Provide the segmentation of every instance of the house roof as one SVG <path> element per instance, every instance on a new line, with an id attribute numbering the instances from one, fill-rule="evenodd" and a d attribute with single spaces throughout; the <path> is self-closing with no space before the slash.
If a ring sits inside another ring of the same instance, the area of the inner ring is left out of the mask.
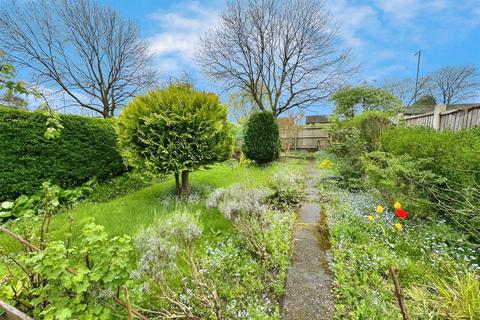
<path id="1" fill-rule="evenodd" d="M 310 116 L 306 116 L 306 124 L 310 124 L 325 123 L 329 123 L 330 121 L 329 117 L 326 115 L 312 115 Z"/>
<path id="2" fill-rule="evenodd" d="M 432 112 L 434 111 L 434 106 L 424 106 L 420 107 L 405 107 L 403 113 L 405 115 L 417 115 Z M 452 110 L 465 109 L 480 106 L 480 103 L 472 103 L 470 104 L 452 104 L 447 106 L 446 109 L 447 111 Z"/>

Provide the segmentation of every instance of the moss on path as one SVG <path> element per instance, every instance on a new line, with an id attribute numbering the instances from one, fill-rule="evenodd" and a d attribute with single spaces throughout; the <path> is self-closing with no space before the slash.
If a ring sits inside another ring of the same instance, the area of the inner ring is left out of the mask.
<path id="1" fill-rule="evenodd" d="M 287 274 L 286 293 L 283 303 L 282 312 L 282 320 L 297 320 L 333 319 L 334 298 L 332 294 L 333 274 L 329 267 L 332 259 L 328 234 L 328 229 L 325 223 L 325 212 L 322 213 L 318 190 L 316 186 L 314 161 L 307 166 L 306 192 L 306 199 L 299 211 L 299 216 L 295 229 L 292 258 L 291 264 Z"/>

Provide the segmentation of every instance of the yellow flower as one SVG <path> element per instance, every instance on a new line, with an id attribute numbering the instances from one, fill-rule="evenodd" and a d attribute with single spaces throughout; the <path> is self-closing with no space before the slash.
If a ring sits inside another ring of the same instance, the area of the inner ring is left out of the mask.
<path id="1" fill-rule="evenodd" d="M 372 221 L 376 218 L 374 217 L 371 215 L 370 214 L 367 218 L 371 221 Z"/>
<path id="2" fill-rule="evenodd" d="M 381 214 L 385 211 L 384 210 L 383 206 L 379 205 L 376 207 L 376 212 L 377 214 Z"/>
<path id="3" fill-rule="evenodd" d="M 397 230 L 401 231 L 403 228 L 402 224 L 400 223 L 395 223 L 394 226 Z"/>
<path id="4" fill-rule="evenodd" d="M 394 208 L 397 210 L 401 208 L 401 204 L 397 201 L 396 203 L 395 201 Z"/>
<path id="5" fill-rule="evenodd" d="M 330 160 L 326 159 L 320 162 L 319 167 L 322 169 L 331 169 L 333 168 L 333 164 Z"/>

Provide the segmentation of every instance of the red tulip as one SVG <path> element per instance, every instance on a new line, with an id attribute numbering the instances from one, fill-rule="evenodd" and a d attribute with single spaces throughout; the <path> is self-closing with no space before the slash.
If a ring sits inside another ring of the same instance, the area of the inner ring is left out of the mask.
<path id="1" fill-rule="evenodd" d="M 397 217 L 398 217 L 404 220 L 408 217 L 408 213 L 405 209 L 401 208 L 399 209 L 397 209 L 395 213 Z"/>

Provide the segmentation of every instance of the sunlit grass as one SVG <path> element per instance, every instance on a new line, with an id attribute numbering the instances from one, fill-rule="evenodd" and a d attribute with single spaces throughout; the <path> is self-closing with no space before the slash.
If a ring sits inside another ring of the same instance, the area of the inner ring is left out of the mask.
<path id="1" fill-rule="evenodd" d="M 243 167 L 226 163 L 211 166 L 207 169 L 201 170 L 191 173 L 190 178 L 193 193 L 200 193 L 202 197 L 198 201 L 180 202 L 173 201 L 174 181 L 172 177 L 162 182 L 105 203 L 98 203 L 84 202 L 70 211 L 60 213 L 53 217 L 51 227 L 53 239 L 65 239 L 67 234 L 72 232 L 72 239 L 74 243 L 81 232 L 83 226 L 89 219 L 94 219 L 95 223 L 105 226 L 107 232 L 111 235 L 128 234 L 132 236 L 155 221 L 167 218 L 174 211 L 176 207 L 181 206 L 190 211 L 199 211 L 206 239 L 212 239 L 232 232 L 232 228 L 229 222 L 223 218 L 217 210 L 206 209 L 204 197 L 208 190 L 236 183 L 240 183 L 250 186 L 257 186 L 266 185 L 271 174 L 281 168 L 290 168 L 302 166 L 302 161 L 296 160 L 278 162 L 266 167 Z M 7 251 L 16 250 L 20 247 L 12 240 L 3 235 L 0 238 L 0 245 Z"/>

